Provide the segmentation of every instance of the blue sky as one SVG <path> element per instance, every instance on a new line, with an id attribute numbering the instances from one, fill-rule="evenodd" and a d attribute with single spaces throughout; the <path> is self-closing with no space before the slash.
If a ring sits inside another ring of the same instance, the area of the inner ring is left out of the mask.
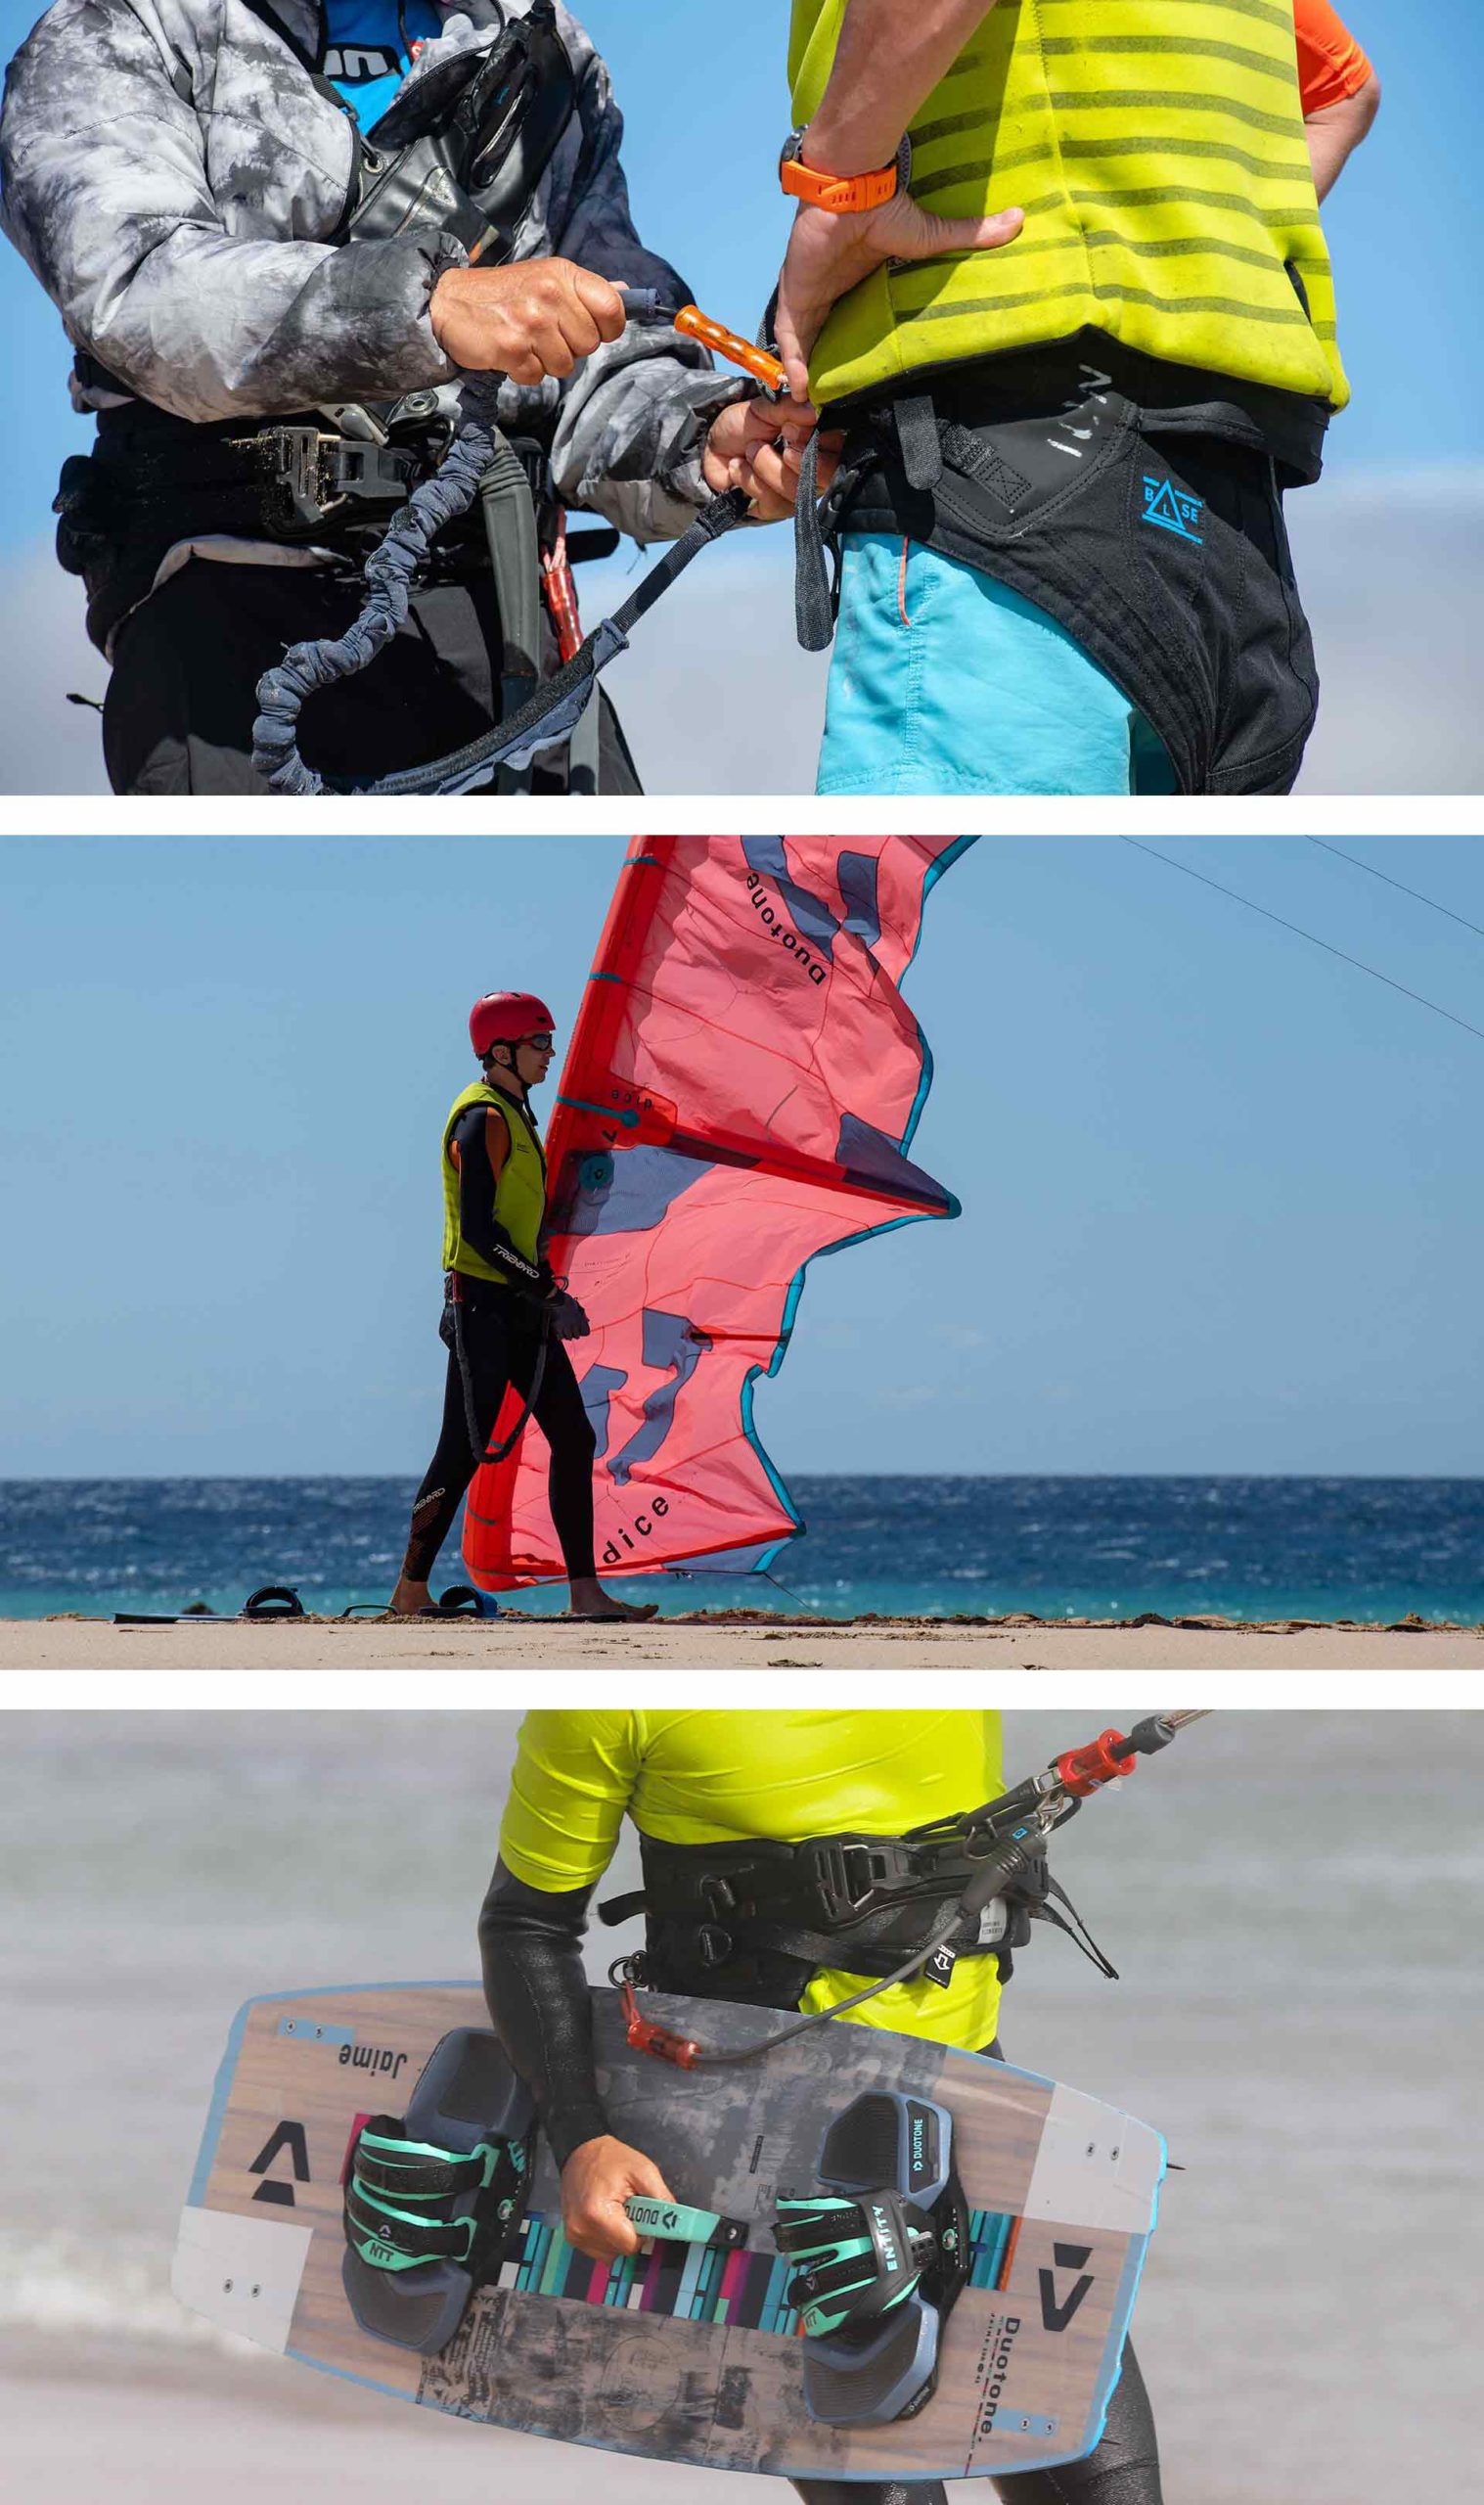
<path id="1" fill-rule="evenodd" d="M 1484 784 L 1484 751 L 1464 657 L 1479 631 L 1481 330 L 1477 309 L 1482 221 L 1475 167 L 1483 46 L 1478 7 L 1455 0 L 1420 9 L 1398 0 L 1357 0 L 1349 19 L 1380 69 L 1386 94 L 1380 122 L 1326 210 L 1355 404 L 1331 433 L 1328 480 L 1295 502 L 1295 539 L 1327 683 L 1327 709 L 1303 789 L 1460 792 Z M 748 18 L 653 0 L 593 0 L 585 22 L 609 62 L 627 120 L 626 161 L 639 229 L 679 266 L 706 309 L 750 331 L 771 289 L 787 222 L 771 167 L 787 116 L 783 1 Z M 619 665 L 647 784 L 653 791 L 809 789 L 820 704 L 818 671 L 792 648 L 787 543 L 777 531 L 760 547 L 725 550 L 655 616 L 642 655 Z M 16 253 L 0 247 L 0 333 L 25 384 L 0 406 L 0 444 L 8 489 L 0 513 L 0 567 L 8 613 L 28 617 L 27 641 L 0 693 L 0 790 L 101 790 L 95 717 L 61 703 L 66 687 L 100 693 L 106 673 L 81 637 L 79 592 L 52 564 L 50 503 L 61 459 L 89 439 L 66 401 L 67 350 L 55 313 Z M 739 740 L 735 720 L 701 738 L 695 706 L 675 704 L 704 651 L 717 674 L 758 656 L 742 642 L 763 616 L 773 620 L 762 664 L 772 729 L 761 755 Z M 0 0 L 8 37 L 20 36 L 30 10 Z M 589 574 L 583 586 L 593 615 L 600 584 Z"/>
<path id="2" fill-rule="evenodd" d="M 1116 839 L 985 839 L 954 867 L 934 897 L 908 994 L 930 1038 L 938 1073 L 914 1153 L 964 1201 L 959 1222 L 909 1228 L 817 1264 L 786 1366 L 758 1396 L 759 1429 L 785 1474 L 823 1470 L 1480 1474 L 1479 1424 L 1482 1040 Z M 624 846 L 612 838 L 500 841 L 13 840 L 0 846 L 0 907 L 9 934 L 0 1114 L 10 1222 L 0 1242 L 7 1389 L 0 1476 L 420 1471 L 440 1395 L 437 1142 L 446 1106 L 471 1072 L 463 1027 L 470 1000 L 490 985 L 535 986 L 569 1021 Z M 1301 839 L 1155 840 L 1162 848 L 1484 1029 L 1484 938 Z M 1345 847 L 1484 929 L 1484 841 L 1417 839 Z"/>

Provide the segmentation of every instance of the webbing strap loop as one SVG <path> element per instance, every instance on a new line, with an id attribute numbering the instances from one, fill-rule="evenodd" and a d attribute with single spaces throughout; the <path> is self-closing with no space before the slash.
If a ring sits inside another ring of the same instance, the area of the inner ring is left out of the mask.
<path id="1" fill-rule="evenodd" d="M 367 2120 L 353 2145 L 344 2200 L 345 2238 L 362 2259 L 381 2269 L 398 2271 L 439 2259 L 469 2265 L 492 2228 L 504 2228 L 517 2213 L 528 2169 L 527 2150 L 521 2142 L 495 2137 L 465 2153 L 406 2138 L 394 2118 L 376 2116 Z M 464 2214 L 448 2214 L 459 2204 Z"/>
<path id="2" fill-rule="evenodd" d="M 920 394 L 895 402 L 893 412 L 900 454 L 909 484 L 922 491 L 931 492 L 942 476 L 943 458 L 938 420 L 931 396 Z"/>
<path id="3" fill-rule="evenodd" d="M 346 2192 L 345 2220 L 348 2238 L 365 2258 L 384 2267 L 408 2267 L 436 2257 L 467 2262 L 472 2248 L 477 2226 L 472 2215 L 459 2220 L 440 2220 L 404 2210 L 369 2192 L 360 2175 L 353 2175 Z"/>

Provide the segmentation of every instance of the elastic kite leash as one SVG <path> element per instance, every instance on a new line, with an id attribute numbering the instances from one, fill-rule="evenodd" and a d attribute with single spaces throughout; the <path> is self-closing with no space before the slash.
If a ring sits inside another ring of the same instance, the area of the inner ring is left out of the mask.
<path id="1" fill-rule="evenodd" d="M 745 491 L 732 488 L 710 499 L 621 605 L 599 624 L 528 700 L 487 733 L 443 758 L 368 782 L 330 786 L 302 757 L 296 741 L 305 699 L 363 670 L 406 621 L 411 596 L 438 532 L 468 512 L 507 447 L 496 417 L 501 376 L 471 377 L 463 388 L 462 423 L 438 471 L 415 489 L 364 565 L 368 593 L 360 615 L 341 637 L 309 640 L 293 646 L 259 681 L 253 736 L 253 765 L 276 792 L 301 797 L 336 791 L 403 797 L 466 792 L 489 782 L 501 767 L 524 768 L 543 751 L 568 740 L 587 707 L 601 671 L 628 646 L 629 633 L 698 554 L 748 519 Z M 630 321 L 664 324 L 702 342 L 777 392 L 786 382 L 782 362 L 691 306 L 664 307 L 655 290 L 620 289 Z"/>

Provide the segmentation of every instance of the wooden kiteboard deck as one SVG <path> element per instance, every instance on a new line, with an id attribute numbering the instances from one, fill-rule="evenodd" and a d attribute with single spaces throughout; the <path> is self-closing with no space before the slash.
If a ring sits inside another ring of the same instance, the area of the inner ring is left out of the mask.
<path id="1" fill-rule="evenodd" d="M 557 2169 L 540 2142 L 526 2218 L 494 2285 L 478 2288 L 448 2347 L 427 2357 L 361 2331 L 343 2290 L 342 2172 L 353 2134 L 371 2113 L 401 2114 L 430 2053 L 450 2028 L 489 2027 L 479 1987 L 453 1983 L 335 1988 L 250 2000 L 237 2016 L 222 2063 L 181 2225 L 172 2285 L 186 2305 L 270 2348 L 422 2405 L 529 2434 L 706 2468 L 857 2480 L 1000 2476 L 1083 2456 L 1101 2433 L 1155 2212 L 1165 2150 L 1157 2132 L 1078 2091 L 979 2056 L 848 2023 L 819 2028 L 758 2062 L 686 2073 L 628 2048 L 615 1991 L 593 1993 L 599 2085 L 615 2134 L 652 2156 L 677 2200 L 749 2222 L 746 2250 L 729 2253 L 662 2241 L 611 2268 L 578 2255 L 562 2237 Z M 859 2095 L 881 2087 L 937 2100 L 953 2117 L 955 2161 L 969 2209 L 972 2268 L 943 2329 L 938 2388 L 920 2415 L 891 2425 L 843 2429 L 812 2423 L 803 2402 L 802 2342 L 769 2226 L 776 2193 L 813 2190 L 825 2126 Z M 716 2049 L 754 2041 L 779 2022 L 770 2011 L 645 1993 L 644 2012 Z"/>

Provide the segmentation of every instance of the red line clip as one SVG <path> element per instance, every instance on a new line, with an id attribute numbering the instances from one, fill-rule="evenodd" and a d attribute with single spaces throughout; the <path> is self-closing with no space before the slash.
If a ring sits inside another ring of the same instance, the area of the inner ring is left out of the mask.
<path id="1" fill-rule="evenodd" d="M 627 2040 L 631 2047 L 683 2070 L 692 2070 L 697 2066 L 700 2048 L 695 2040 L 678 2034 L 646 2017 L 640 2012 L 632 1983 L 625 1980 L 619 1989 L 625 2022 Z"/>
<path id="2" fill-rule="evenodd" d="M 1055 1760 L 1055 1771 L 1065 1789 L 1077 1798 L 1085 1798 L 1109 1783 L 1131 1774 L 1136 1769 L 1136 1754 L 1118 1754 L 1129 1746 L 1125 1736 L 1113 1728 L 1102 1732 L 1096 1741 L 1083 1748 L 1067 1752 Z"/>

